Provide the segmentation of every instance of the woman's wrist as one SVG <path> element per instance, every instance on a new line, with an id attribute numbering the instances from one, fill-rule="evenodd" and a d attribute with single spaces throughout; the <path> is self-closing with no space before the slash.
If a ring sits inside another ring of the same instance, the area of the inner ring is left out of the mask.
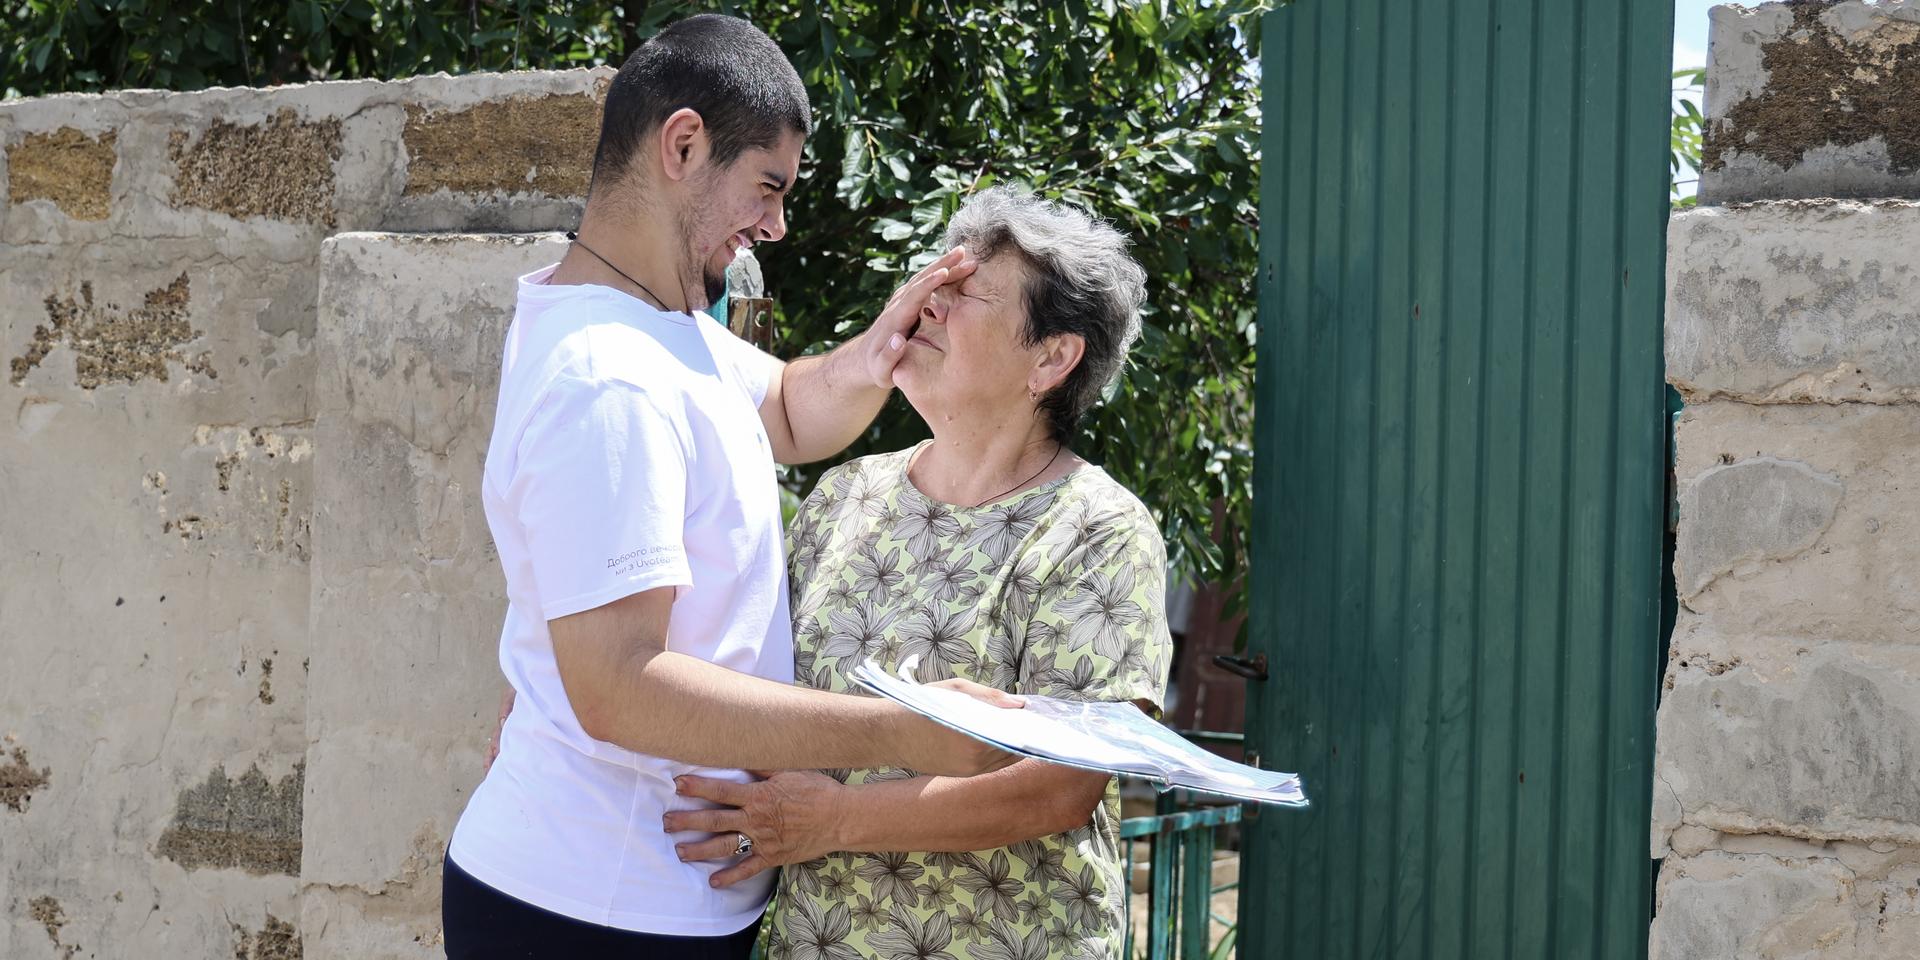
<path id="1" fill-rule="evenodd" d="M 854 796 L 856 789 L 834 780 L 826 792 L 825 807 L 825 848 L 821 854 L 863 849 L 860 822 Z"/>

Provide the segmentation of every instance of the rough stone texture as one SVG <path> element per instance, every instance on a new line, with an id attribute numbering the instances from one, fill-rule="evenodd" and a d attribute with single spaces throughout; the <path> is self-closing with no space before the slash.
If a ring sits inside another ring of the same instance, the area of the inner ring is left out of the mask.
<path id="1" fill-rule="evenodd" d="M 335 516 L 423 565 L 422 577 L 447 579 L 443 611 L 412 610 L 398 594 L 379 598 L 408 631 L 430 621 L 473 653 L 474 701 L 442 671 L 410 675 L 417 687 L 389 702 L 414 711 L 451 710 L 416 743 L 406 726 L 354 730 L 343 718 L 375 680 L 360 672 L 342 679 L 318 722 L 340 721 L 359 755 L 353 795 L 317 795 L 307 732 L 311 647 L 316 469 L 329 458 L 316 439 L 329 412 L 315 396 L 320 246 L 335 229 L 504 227 L 513 230 L 571 228 L 583 198 L 526 190 L 408 192 L 407 107 L 440 117 L 497 101 L 591 98 L 608 70 L 162 93 L 68 95 L 0 104 L 0 143 L 10 189 L 26 155 L 70 129 L 114 148 L 103 219 L 78 219 L 55 198 L 30 199 L 11 189 L 0 220 L 0 505 L 0 851 L 0 957 L 57 955 L 26 902 L 44 894 L 62 904 L 60 944 L 101 956 L 286 957 L 348 942 L 355 958 L 437 951 L 437 857 L 468 782 L 442 772 L 465 762 L 474 780 L 498 683 L 489 653 L 499 625 L 484 588 L 459 580 L 442 540 L 399 533 L 373 498 Z M 417 414 L 419 438 L 492 406 L 491 375 L 473 366 L 472 382 L 419 380 Z M 469 484 L 458 490 L 422 486 L 412 510 L 433 533 L 480 523 Z M 428 259 L 386 284 L 467 296 L 452 275 Z M 316 807 L 347 855 L 332 855 L 301 838 Z M 556 153 L 541 161 L 551 190 L 573 183 Z M 408 369 L 452 377 L 448 363 L 421 355 Z M 324 880 L 303 904 L 301 872 L 311 866 Z M 445 440 L 414 453 L 428 466 L 448 456 Z M 349 759 L 320 749 L 314 758 L 337 772 Z M 465 717 L 459 749 L 446 717 Z M 408 441 L 396 438 L 382 456 L 404 454 Z M 352 859 L 378 847 L 379 862 Z M 399 647 L 381 655 L 404 666 Z"/>
<path id="2" fill-rule="evenodd" d="M 68 126 L 54 131 L 29 135 L 8 149 L 9 203 L 22 204 L 38 199 L 50 201 L 69 217 L 82 220 L 103 220 L 107 217 L 115 155 L 116 134 L 110 130 L 94 137 Z"/>
<path id="3" fill-rule="evenodd" d="M 1751 8 L 1729 5 L 1712 8 L 1700 196 L 1702 203 L 1802 197 L 1920 197 L 1920 38 L 1920 1 L 1894 0 L 1873 4 L 1849 0 L 1842 3 L 1770 3 Z"/>
<path id="4" fill-rule="evenodd" d="M 405 192 L 408 196 L 443 190 L 476 194 L 530 192 L 559 197 L 585 196 L 590 180 L 590 164 L 582 165 L 581 158 L 592 158 L 598 135 L 601 101 L 594 95 L 576 94 L 494 101 L 436 114 L 423 107 L 409 105 L 404 140 L 409 160 L 409 172 Z"/>
<path id="5" fill-rule="evenodd" d="M 47 324 L 36 325 L 28 350 L 10 361 L 12 383 L 19 385 L 29 372 L 64 342 L 74 352 L 74 383 L 89 390 L 111 382 L 131 383 L 144 379 L 168 380 L 170 362 L 185 366 L 188 370 L 218 379 L 207 352 L 188 360 L 179 348 L 200 337 L 187 320 L 191 294 L 188 276 L 184 272 L 169 284 L 146 292 L 139 307 L 123 310 L 114 303 L 96 303 L 91 282 L 82 281 L 79 299 L 49 294 L 44 301 Z"/>
<path id="6" fill-rule="evenodd" d="M 499 351 L 513 306 L 513 278 L 559 258 L 564 245 L 558 237 L 347 235 L 329 240 L 322 257 L 319 404 L 324 410 L 317 445 L 328 454 L 317 465 L 312 630 L 317 639 L 308 697 L 303 928 L 310 953 L 325 957 L 427 957 L 439 955 L 438 859 L 470 791 L 478 783 L 501 683 L 495 649 L 505 590 L 480 503 L 479 485 L 497 391 Z"/>
<path id="7" fill-rule="evenodd" d="M 1841 957 L 1874 960 L 1910 960 L 1920 936 L 1920 849 L 1846 843 L 1813 843 L 1775 838 L 1709 833 L 1701 849 L 1670 857 L 1662 866 L 1656 890 L 1656 913 L 1650 945 L 1650 960 L 1694 960 Z"/>
<path id="8" fill-rule="evenodd" d="M 1662 816 L 1680 818 L 1656 824 L 1656 831 L 1677 830 L 1682 823 L 1724 833 L 1769 834 L 1809 839 L 1920 844 L 1920 761 L 1920 657 L 1912 651 L 1865 644 L 1726 637 L 1710 635 L 1710 626 L 1696 622 L 1677 641 L 1655 736 L 1663 743 L 1656 765 L 1656 789 L 1671 793 Z M 1737 656 L 1708 652 L 1737 647 Z"/>
<path id="9" fill-rule="evenodd" d="M 156 852 L 190 869 L 209 867 L 232 867 L 256 874 L 277 873 L 296 876 L 300 873 L 303 765 L 296 765 L 294 772 L 273 785 L 256 765 L 238 778 L 229 779 L 224 768 L 216 768 L 201 785 L 181 793 L 173 821 L 160 836 Z"/>
<path id="10" fill-rule="evenodd" d="M 185 130 L 174 130 L 169 137 L 169 156 L 176 163 L 174 207 L 199 207 L 242 219 L 252 217 L 335 226 L 333 165 L 341 156 L 341 121 L 337 118 L 301 120 L 292 108 L 282 108 L 265 124 L 239 125 L 217 119 L 193 142 Z"/>
<path id="11" fill-rule="evenodd" d="M 1654 850 L 1687 851 L 1697 831 L 1920 845 L 1920 691 L 1920 484 L 1920 405 L 1757 405 L 1717 401 L 1687 409 L 1679 422 L 1676 469 L 1681 505 L 1676 575 L 1683 601 L 1671 648 L 1657 730 Z"/>
<path id="12" fill-rule="evenodd" d="M 303 953 L 303 940 L 293 925 L 269 914 L 265 926 L 255 931 L 250 931 L 237 924 L 233 925 L 234 940 L 233 957 L 237 960 L 301 960 Z"/>
<path id="13" fill-rule="evenodd" d="M 17 813 L 26 811 L 35 791 L 47 785 L 51 771 L 48 767 L 36 770 L 30 763 L 28 754 L 23 748 L 13 747 L 9 763 L 0 764 L 0 804 Z"/>
<path id="14" fill-rule="evenodd" d="M 1706 618 L 1716 636 L 1792 638 L 1815 644 L 1836 641 L 1902 646 L 1920 657 L 1920 482 L 1920 405 L 1756 405 L 1717 401 L 1687 408 L 1678 422 L 1676 469 L 1681 507 L 1676 578 L 1682 587 L 1682 611 Z M 1729 493 L 1756 491 L 1756 499 L 1744 505 Z M 1792 530 L 1756 528 L 1779 523 L 1793 524 Z M 1819 527 L 1817 539 L 1801 535 Z"/>
<path id="15" fill-rule="evenodd" d="M 1756 403 L 1810 402 L 1894 403 L 1920 400 L 1920 219 L 1920 204 L 1907 202 L 1781 201 L 1695 209 L 1675 214 L 1669 226 L 1666 375 L 1692 404 L 1724 396 Z"/>
<path id="16" fill-rule="evenodd" d="M 1797 463 L 1762 456 L 1711 468 L 1692 480 L 1679 499 L 1679 510 L 1692 521 L 1679 538 L 1675 564 L 1677 585 L 1682 597 L 1692 597 L 1718 576 L 1748 562 L 1788 559 L 1812 546 L 1831 523 L 1844 489 L 1838 480 Z"/>
<path id="17" fill-rule="evenodd" d="M 1689 402 L 1676 427 L 1677 545 L 1674 570 L 1680 602 L 1656 725 L 1651 855 L 1662 860 L 1649 946 L 1653 959 L 1920 957 L 1920 584 L 1920 281 L 1920 203 L 1920 154 L 1920 3 L 1903 0 L 1874 5 L 1849 2 L 1714 8 L 1708 74 L 1708 142 L 1699 209 L 1672 218 L 1667 276 L 1667 376 Z"/>
<path id="18" fill-rule="evenodd" d="M 272 706 L 256 699 L 261 657 L 305 658 L 308 572 L 300 544 L 310 510 L 312 344 L 262 333 L 260 319 L 313 295 L 313 266 L 276 261 L 274 248 L 239 249 L 220 238 L 155 239 L 120 243 L 0 245 L 0 342 L 9 358 L 22 355 L 35 327 L 49 325 L 46 306 L 92 288 L 95 318 L 81 318 L 40 363 L 0 388 L 0 611 L 0 729 L 14 734 L 45 779 L 23 812 L 0 811 L 0 891 L 46 891 L 66 905 L 62 941 L 101 955 L 228 956 L 231 922 L 260 925 L 268 908 L 288 917 L 297 913 L 297 878 L 209 866 L 186 867 L 157 850 L 183 799 L 218 766 L 283 776 L 303 758 L 304 685 L 277 690 Z M 152 305 L 156 328 L 185 324 L 192 337 L 104 336 L 177 288 L 184 306 Z M 44 934 L 20 912 L 0 918 L 0 956 L 23 956 Z M 288 453 L 271 458 L 249 445 L 221 491 L 216 463 L 255 427 Z M 219 379 L 185 370 L 169 353 L 216 356 Z M 98 325 L 110 349 L 89 353 L 87 327 Z M 164 381 L 149 363 L 172 367 Z"/>
<path id="19" fill-rule="evenodd" d="M 61 932 L 66 924 L 63 905 L 53 896 L 42 895 L 31 900 L 28 904 L 28 915 L 34 921 L 42 925 L 58 956 L 69 959 L 81 949 L 79 944 L 62 943 Z"/>
<path id="20" fill-rule="evenodd" d="M 598 106 L 611 69 L 421 77 L 397 82 L 351 81 L 257 89 L 227 88 L 188 93 L 125 91 L 99 95 L 64 95 L 0 104 L 0 143 L 8 158 L 9 201 L 0 207 L 0 244 L 36 245 L 158 238 L 297 243 L 310 259 L 323 237 L 337 230 L 569 230 L 577 220 L 590 167 Z M 59 162 L 51 185 L 21 190 L 21 177 L 46 185 L 48 143 L 67 144 L 91 158 L 86 164 Z M 65 196 L 86 204 L 88 219 L 69 211 Z M 99 181 L 101 146 L 108 143 L 106 181 Z M 420 165 L 421 183 L 412 182 L 414 162 Z"/>

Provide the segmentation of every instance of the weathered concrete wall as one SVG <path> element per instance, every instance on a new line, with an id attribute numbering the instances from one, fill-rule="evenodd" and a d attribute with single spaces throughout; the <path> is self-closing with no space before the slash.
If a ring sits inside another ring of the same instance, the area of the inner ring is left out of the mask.
<path id="1" fill-rule="evenodd" d="M 1712 8 L 1705 99 L 1706 118 L 1699 195 L 1702 203 L 1809 197 L 1857 198 L 1920 195 L 1920 38 L 1920 0 L 1884 0 L 1876 5 L 1851 0 L 1841 3 L 1770 3 L 1749 8 L 1729 4 Z"/>
<path id="2" fill-rule="evenodd" d="M 1870 126 L 1807 122 L 1841 110 L 1838 99 L 1804 110 L 1808 91 L 1903 78 L 1920 66 L 1920 6 L 1848 4 L 1715 9 L 1708 97 L 1726 164 L 1709 176 L 1703 198 L 1756 200 L 1676 214 L 1669 232 L 1667 359 L 1669 379 L 1689 401 L 1676 431 L 1679 525 L 1675 575 L 1681 604 L 1657 724 L 1652 855 L 1663 859 L 1650 944 L 1655 959 L 1920 956 L 1920 483 L 1920 231 L 1920 185 L 1900 148 L 1920 100 L 1910 79 L 1902 103 L 1882 102 Z M 1806 147 L 1841 128 L 1853 139 L 1838 147 Z M 1792 198 L 1864 193 L 1866 201 Z M 1772 105 L 1743 112 L 1727 103 Z"/>
<path id="3" fill-rule="evenodd" d="M 303 928 L 309 957 L 437 957 L 440 856 L 469 793 L 478 782 L 501 685 L 496 643 L 505 606 L 503 582 L 482 509 L 479 486 L 497 392 L 499 351 L 511 313 L 514 278 L 559 258 L 565 245 L 560 237 L 349 234 L 330 239 L 322 256 L 318 448 L 312 597 L 313 667 L 308 694 Z"/>
<path id="4" fill-rule="evenodd" d="M 0 795 L 0 956 L 291 956 L 317 932 L 303 920 L 302 883 L 381 889 L 366 877 L 402 878 L 424 798 L 451 782 L 428 767 L 359 793 L 361 837 L 410 817 L 402 843 L 379 849 L 404 869 L 318 845 L 309 830 L 348 801 L 322 791 L 313 771 L 340 776 L 336 755 L 313 749 L 312 721 L 355 744 L 364 771 L 399 754 L 311 699 L 313 670 L 337 652 L 311 641 L 319 544 L 333 543 L 346 563 L 399 514 L 349 508 L 316 522 L 316 485 L 331 475 L 320 438 L 336 428 L 317 388 L 319 251 L 328 235 L 351 228 L 552 230 L 572 226 L 585 184 L 605 70 L 170 94 L 138 92 L 0 103 L 0 353 L 7 381 L 0 388 Z M 490 409 L 485 373 L 442 368 L 405 389 L 441 390 L 398 438 L 442 437 L 458 412 Z M 446 524 L 471 534 L 468 497 L 444 491 L 420 500 L 430 550 Z M 484 649 L 498 625 L 477 587 L 472 605 L 431 617 L 395 600 L 411 629 L 468 615 Z M 443 268 L 421 261 L 410 282 L 453 298 L 503 295 L 498 287 L 456 292 Z M 404 678 L 355 676 L 356 689 L 312 688 L 348 700 L 409 682 Z M 323 927 L 346 908 L 322 897 L 313 908 Z M 455 456 L 437 439 L 419 449 L 424 463 Z M 443 695 L 426 680 L 401 703 Z M 365 666 L 393 666 L 395 651 Z"/>

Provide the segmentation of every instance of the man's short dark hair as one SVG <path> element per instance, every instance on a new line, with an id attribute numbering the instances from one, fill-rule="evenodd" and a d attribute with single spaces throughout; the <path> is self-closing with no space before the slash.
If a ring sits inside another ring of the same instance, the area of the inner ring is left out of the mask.
<path id="1" fill-rule="evenodd" d="M 644 139 L 679 109 L 691 108 L 702 117 L 709 138 L 712 159 L 720 168 L 732 163 L 747 148 L 772 148 L 788 131 L 808 136 L 812 129 L 809 98 L 797 73 L 778 46 L 764 32 L 742 19 L 718 14 L 700 14 L 675 23 L 640 46 L 627 60 L 608 89 L 593 170 L 595 184 L 611 185 L 622 180 Z"/>

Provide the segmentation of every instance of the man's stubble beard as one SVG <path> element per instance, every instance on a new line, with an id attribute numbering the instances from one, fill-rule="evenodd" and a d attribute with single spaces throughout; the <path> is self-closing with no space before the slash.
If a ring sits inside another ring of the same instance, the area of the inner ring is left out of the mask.
<path id="1" fill-rule="evenodd" d="M 695 247 L 697 213 L 690 209 L 683 209 L 677 217 L 677 225 L 681 240 L 681 248 L 685 251 L 689 262 L 683 265 L 680 280 L 683 292 L 696 291 L 704 294 L 704 301 L 689 304 L 689 312 L 708 309 L 726 293 L 726 278 L 724 270 L 713 271 L 710 266 L 709 259 L 698 254 Z"/>

